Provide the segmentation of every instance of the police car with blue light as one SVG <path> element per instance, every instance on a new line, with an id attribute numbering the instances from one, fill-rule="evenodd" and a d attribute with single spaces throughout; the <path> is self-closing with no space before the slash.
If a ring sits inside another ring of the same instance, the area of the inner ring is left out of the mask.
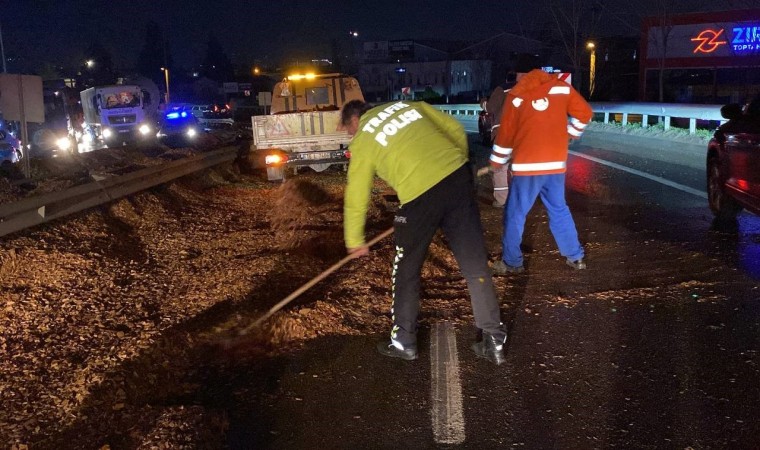
<path id="1" fill-rule="evenodd" d="M 157 136 L 162 142 L 171 143 L 179 143 L 190 144 L 195 142 L 202 130 L 197 119 L 191 112 L 184 109 L 173 109 L 165 113 L 161 120 Z"/>

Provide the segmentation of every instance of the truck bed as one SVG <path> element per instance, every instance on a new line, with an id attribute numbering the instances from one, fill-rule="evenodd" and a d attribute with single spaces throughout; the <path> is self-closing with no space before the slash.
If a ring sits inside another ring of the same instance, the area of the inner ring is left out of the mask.
<path id="1" fill-rule="evenodd" d="M 338 131 L 338 126 L 340 118 L 340 111 L 316 111 L 312 112 L 289 113 L 252 117 L 253 137 L 254 146 L 258 149 L 277 148 L 288 151 L 298 151 L 321 150 L 332 148 L 337 148 L 342 144 L 348 144 L 351 138 L 345 131 Z"/>

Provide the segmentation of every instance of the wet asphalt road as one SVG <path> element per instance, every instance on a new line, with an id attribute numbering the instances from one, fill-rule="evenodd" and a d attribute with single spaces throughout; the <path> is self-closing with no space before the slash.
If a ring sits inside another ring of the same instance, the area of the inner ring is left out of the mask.
<path id="1" fill-rule="evenodd" d="M 463 448 L 590 449 L 594 448 L 731 449 L 760 449 L 760 302 L 760 218 L 743 213 L 734 230 L 715 230 L 704 197 L 577 156 L 570 156 L 567 197 L 588 256 L 589 270 L 572 271 L 557 253 L 540 205 L 533 210 L 525 231 L 526 273 L 496 278 L 510 335 L 505 365 L 497 367 L 476 358 L 468 349 L 474 330 L 461 326 L 456 333 L 463 425 L 458 445 L 441 443 L 433 431 L 432 411 L 437 405 L 431 394 L 431 331 L 428 325 L 420 331 L 420 359 L 412 362 L 386 359 L 374 353 L 374 343 L 382 336 L 332 337 L 313 341 L 300 353 L 262 362 L 207 390 L 208 403 L 230 406 L 229 447 L 234 448 L 327 448 L 336 449 Z M 633 156 L 580 145 L 573 151 L 622 165 L 704 192 L 704 172 L 674 164 L 652 164 Z M 498 255 L 499 213 L 483 202 L 483 217 L 492 254 Z M 253 402 L 240 403 L 234 392 L 255 393 Z"/>

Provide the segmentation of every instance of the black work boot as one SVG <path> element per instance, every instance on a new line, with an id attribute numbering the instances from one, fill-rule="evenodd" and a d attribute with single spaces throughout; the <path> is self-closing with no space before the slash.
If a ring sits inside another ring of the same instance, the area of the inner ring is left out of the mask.
<path id="1" fill-rule="evenodd" d="M 418 356 L 416 345 L 411 345 L 405 346 L 403 350 L 395 346 L 392 341 L 382 341 L 377 344 L 377 349 L 380 354 L 385 356 L 407 360 L 416 360 Z"/>
<path id="2" fill-rule="evenodd" d="M 504 345 L 506 341 L 506 337 L 502 338 L 498 338 L 487 332 L 483 331 L 481 340 L 473 344 L 471 347 L 477 356 L 482 358 L 487 359 L 497 365 L 499 365 L 505 362 L 504 349 Z"/>

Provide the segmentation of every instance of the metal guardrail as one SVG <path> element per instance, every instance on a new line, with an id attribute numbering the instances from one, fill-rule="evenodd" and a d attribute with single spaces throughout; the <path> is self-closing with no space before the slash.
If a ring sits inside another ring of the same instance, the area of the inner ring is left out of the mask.
<path id="1" fill-rule="evenodd" d="M 672 103 L 608 102 L 591 102 L 594 113 L 603 115 L 603 123 L 609 123 L 611 115 L 620 115 L 621 124 L 627 124 L 635 116 L 636 122 L 640 122 L 644 128 L 649 127 L 650 117 L 655 117 L 663 123 L 665 130 L 670 129 L 672 119 L 689 119 L 689 134 L 695 134 L 697 121 L 714 121 L 723 123 L 727 120 L 720 115 L 720 110 L 723 105 L 703 105 Z M 459 120 L 466 121 L 477 120 L 479 113 L 482 109 L 479 104 L 454 104 L 452 105 L 433 105 L 438 109 L 449 114 L 455 115 Z"/>
<path id="2" fill-rule="evenodd" d="M 641 123 L 643 128 L 647 128 L 649 124 L 649 116 L 660 118 L 666 131 L 671 128 L 671 118 L 689 119 L 689 133 L 695 135 L 697 120 L 723 122 L 727 121 L 721 115 L 720 110 L 723 105 L 705 105 L 670 103 L 625 103 L 603 102 L 592 102 L 591 105 L 595 113 L 602 113 L 604 118 L 603 123 L 609 123 L 611 114 L 621 114 L 621 124 L 629 124 L 629 115 L 641 116 Z"/>
<path id="3" fill-rule="evenodd" d="M 0 236 L 2 236 L 118 199 L 152 187 L 157 186 L 197 171 L 209 168 L 227 162 L 233 161 L 237 156 L 238 148 L 234 147 L 219 150 L 195 157 L 174 161 L 123 175 L 113 177 L 60 191 L 29 198 L 12 203 L 0 205 Z"/>

